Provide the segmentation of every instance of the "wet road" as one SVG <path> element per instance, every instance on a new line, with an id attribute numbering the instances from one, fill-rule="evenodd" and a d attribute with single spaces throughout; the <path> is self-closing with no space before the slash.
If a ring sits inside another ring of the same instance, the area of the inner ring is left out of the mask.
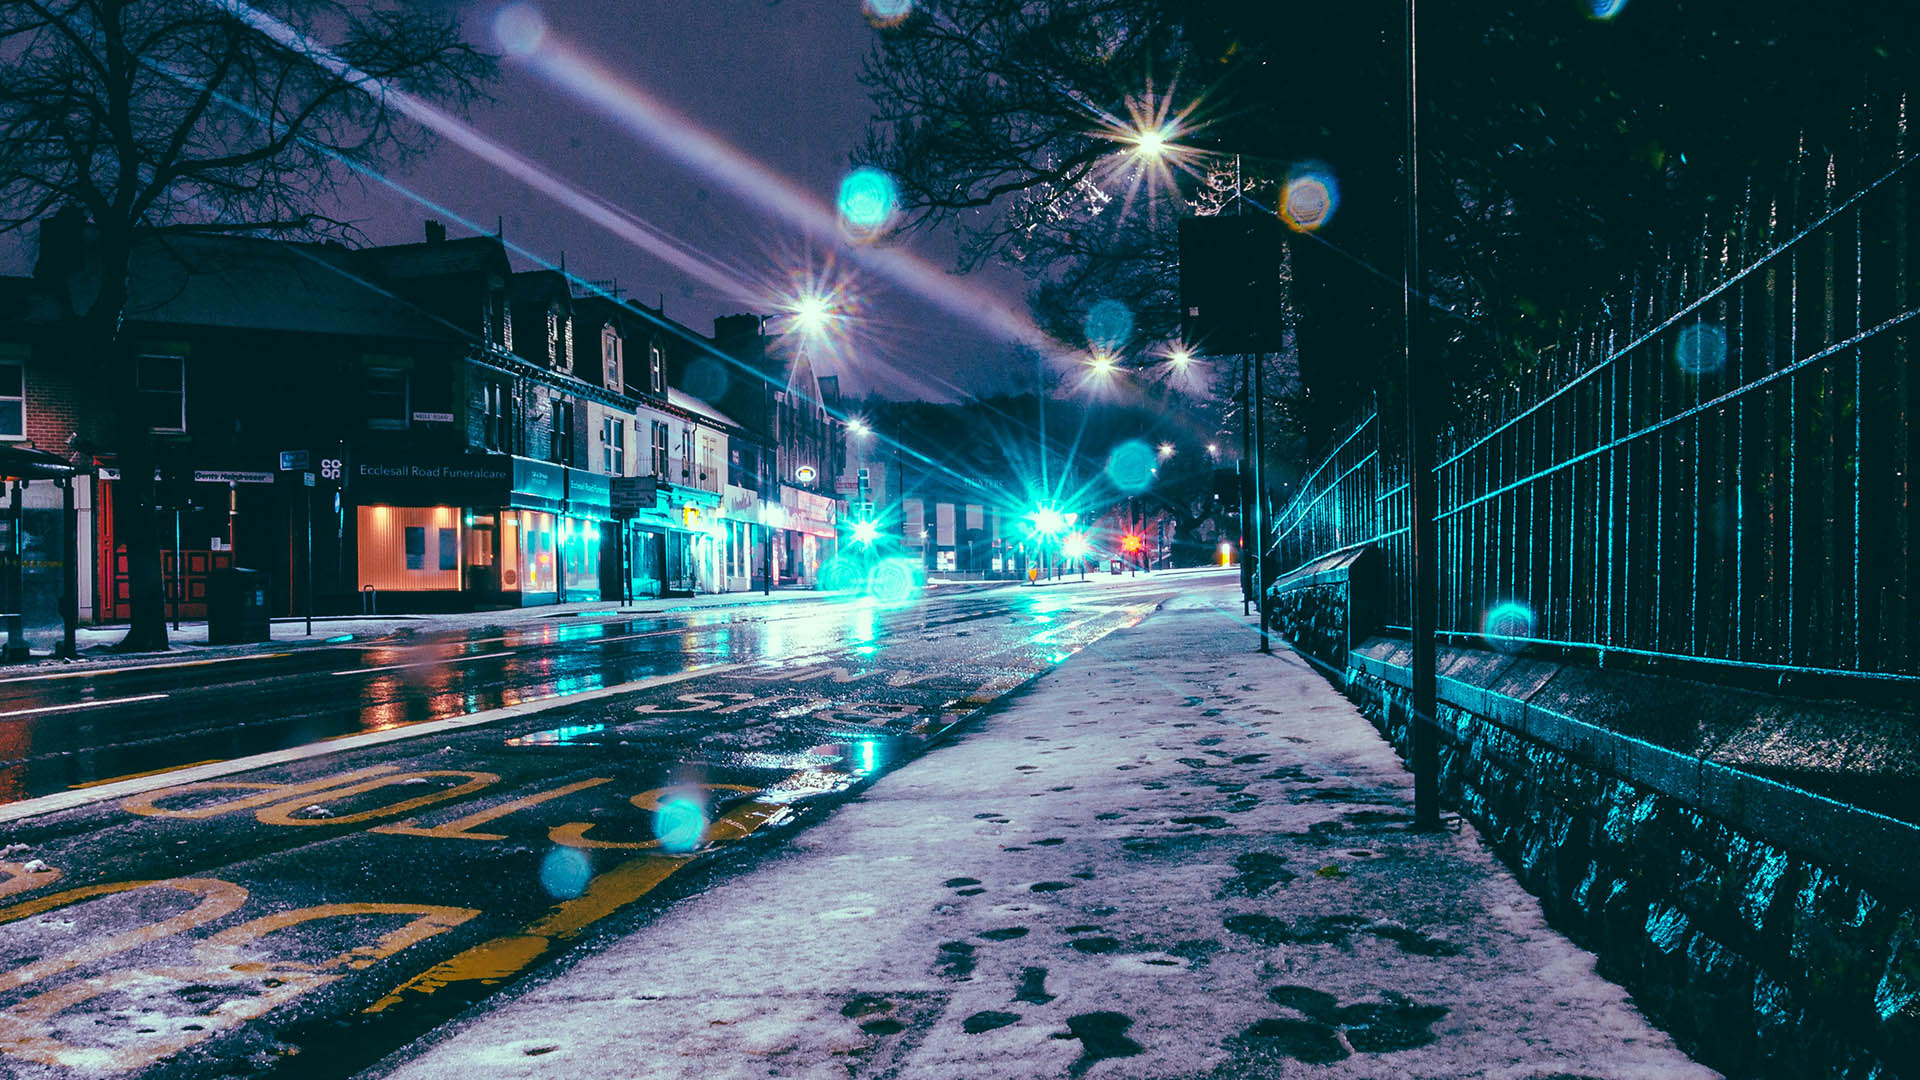
<path id="1" fill-rule="evenodd" d="M 724 874 L 741 871 L 866 780 L 918 751 L 960 719 L 1105 634 L 1136 622 L 1180 585 L 1162 578 L 1040 590 L 992 589 L 885 610 L 864 602 L 807 603 L 487 634 L 410 649 L 332 650 L 229 664 L 206 689 L 189 689 L 194 668 L 128 673 L 68 699 L 91 707 L 9 718 L 32 723 L 22 791 L 81 770 L 152 768 L 150 754 L 183 763 L 405 723 L 416 736 L 135 794 L 0 826 L 0 1073 L 17 1076 L 342 1076 L 364 1067 L 478 999 Z M 441 718 L 545 696 L 539 711 L 468 726 Z"/>

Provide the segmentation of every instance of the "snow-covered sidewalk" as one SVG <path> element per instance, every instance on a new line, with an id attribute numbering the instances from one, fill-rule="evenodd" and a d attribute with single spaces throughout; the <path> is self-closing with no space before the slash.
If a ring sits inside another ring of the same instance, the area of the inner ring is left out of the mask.
<path id="1" fill-rule="evenodd" d="M 640 930 L 504 1001 L 493 1002 L 388 1060 L 380 1073 L 406 1080 L 537 1077 L 1235 1077 L 1292 1076 L 1709 1078 L 1593 969 L 1593 958 L 1544 925 L 1540 910 L 1471 831 L 1409 833 L 1411 783 L 1397 758 L 1347 702 L 1295 655 L 1257 656 L 1233 586 L 1204 586 L 1067 661 L 942 747 L 892 773 L 750 871 L 668 909 Z"/>

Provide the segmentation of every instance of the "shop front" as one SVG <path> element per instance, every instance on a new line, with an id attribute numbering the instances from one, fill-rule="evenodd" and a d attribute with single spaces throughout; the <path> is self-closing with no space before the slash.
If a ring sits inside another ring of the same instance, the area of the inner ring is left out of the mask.
<path id="1" fill-rule="evenodd" d="M 780 536 L 780 580 L 784 583 L 812 586 L 817 584 L 821 565 L 832 558 L 837 548 L 838 532 L 836 502 L 829 497 L 789 486 L 782 485 L 780 495 L 785 527 Z"/>
<path id="2" fill-rule="evenodd" d="M 615 522 L 602 548 L 602 586 L 604 596 L 627 601 L 661 596 L 664 583 L 663 570 L 668 523 L 666 511 L 658 503 L 657 487 L 653 477 L 609 477 L 610 510 Z"/>
<path id="3" fill-rule="evenodd" d="M 720 493 L 683 485 L 659 484 L 658 489 L 660 506 L 665 511 L 666 531 L 663 538 L 662 596 L 687 596 L 719 590 L 716 538 L 718 515 L 722 500 Z"/>
<path id="4" fill-rule="evenodd" d="M 531 585 L 539 594 L 541 537 L 546 537 L 546 580 L 551 581 L 552 514 L 509 506 L 516 479 L 514 461 L 502 455 L 415 455 L 404 457 L 367 457 L 352 463 L 344 496 L 352 505 L 354 581 L 363 610 L 446 610 L 518 603 Z"/>
<path id="5" fill-rule="evenodd" d="M 761 522 L 761 504 L 757 493 L 749 488 L 727 484 L 723 489 L 716 546 L 720 591 L 745 591 L 758 586 L 764 573 L 766 531 Z"/>

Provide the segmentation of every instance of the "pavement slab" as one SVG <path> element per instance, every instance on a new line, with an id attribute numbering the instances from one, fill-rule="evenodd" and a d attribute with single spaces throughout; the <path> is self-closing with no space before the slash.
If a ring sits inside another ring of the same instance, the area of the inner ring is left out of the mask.
<path id="1" fill-rule="evenodd" d="M 1281 1077 L 1712 1078 L 1643 1018 L 1623 990 L 1595 974 L 1594 958 L 1545 925 L 1540 909 L 1469 828 L 1411 832 L 1411 778 L 1367 722 L 1301 658 L 1258 655 L 1230 584 L 1197 586 L 1132 628 L 1105 636 L 963 729 L 947 744 L 894 770 L 745 873 L 671 905 L 641 927 L 488 1003 L 379 1064 L 366 1075 L 406 1080 L 570 1077 Z"/>

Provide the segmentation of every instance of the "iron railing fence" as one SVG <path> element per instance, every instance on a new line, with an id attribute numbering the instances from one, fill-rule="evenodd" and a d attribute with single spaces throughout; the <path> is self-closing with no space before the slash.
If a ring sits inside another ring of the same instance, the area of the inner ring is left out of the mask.
<path id="1" fill-rule="evenodd" d="M 1904 95 L 1856 109 L 1846 145 L 1815 151 L 1804 142 L 1783 176 L 1751 185 L 1741 200 L 1602 306 L 1600 314 L 1515 385 L 1459 406 L 1460 423 L 1441 437 L 1436 455 L 1442 632 L 1508 644 L 1532 643 L 1759 668 L 1920 680 L 1920 635 L 1911 593 L 1916 561 L 1910 353 L 1920 307 L 1909 276 L 1920 263 L 1919 192 Z M 1408 620 L 1407 503 L 1399 417 L 1370 411 L 1347 428 L 1276 520 L 1270 548 L 1279 567 L 1298 568 L 1339 550 L 1378 543 L 1387 555 L 1389 619 L 1403 631 Z"/>

